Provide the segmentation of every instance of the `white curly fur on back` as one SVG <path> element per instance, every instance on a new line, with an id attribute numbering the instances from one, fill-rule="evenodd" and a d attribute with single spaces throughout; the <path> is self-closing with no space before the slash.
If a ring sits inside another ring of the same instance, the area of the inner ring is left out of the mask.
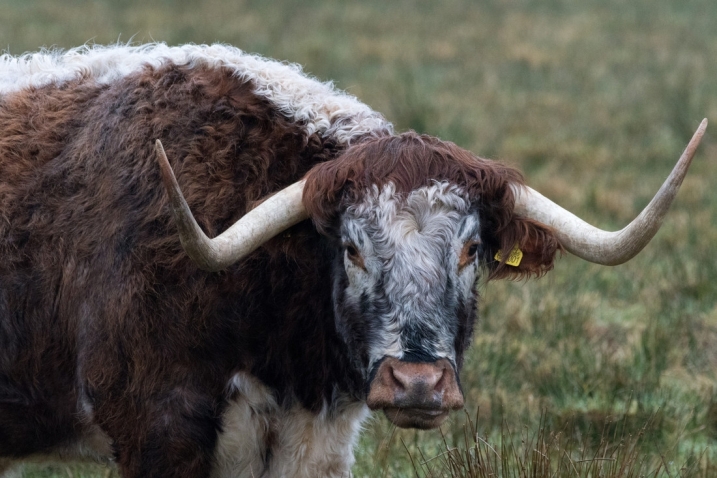
<path id="1" fill-rule="evenodd" d="M 304 74 L 300 65 L 281 62 L 246 53 L 237 48 L 223 44 L 168 46 L 162 42 L 137 46 L 122 45 L 106 46 L 85 45 L 67 51 L 49 50 L 17 56 L 6 54 L 0 56 L 0 95 L 8 94 L 28 88 L 57 84 L 85 77 L 102 84 L 111 84 L 139 70 L 145 65 L 158 67 L 169 62 L 180 65 L 225 67 L 233 70 L 237 77 L 255 83 L 255 93 L 268 99 L 285 116 L 305 125 L 307 135 L 318 132 L 325 137 L 333 137 L 341 144 L 350 144 L 353 138 L 370 134 L 393 134 L 392 125 L 379 114 L 354 97 L 336 89 L 331 82 L 321 82 Z"/>

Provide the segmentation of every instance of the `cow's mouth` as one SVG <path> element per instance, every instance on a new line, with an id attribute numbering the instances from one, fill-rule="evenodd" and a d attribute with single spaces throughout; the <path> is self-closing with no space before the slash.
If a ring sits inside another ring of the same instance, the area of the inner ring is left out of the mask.
<path id="1" fill-rule="evenodd" d="M 390 407 L 383 409 L 384 414 L 392 423 L 401 428 L 431 429 L 440 426 L 448 416 L 450 410 L 434 409 L 406 409 Z"/>

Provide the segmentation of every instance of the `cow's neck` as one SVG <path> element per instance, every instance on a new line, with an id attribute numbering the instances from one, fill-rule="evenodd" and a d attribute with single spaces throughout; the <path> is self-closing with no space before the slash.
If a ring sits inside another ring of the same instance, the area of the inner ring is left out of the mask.
<path id="1" fill-rule="evenodd" d="M 316 414 L 328 407 L 334 409 L 337 397 L 351 397 L 356 402 L 363 396 L 363 377 L 350 363 L 345 346 L 336 332 L 330 280 L 334 249 L 307 223 L 287 232 L 292 241 L 283 241 L 279 236 L 247 265 L 255 270 L 253 283 L 243 285 L 243 293 L 236 298 L 236 306 L 241 312 L 238 318 L 237 345 L 243 364 L 237 371 L 249 373 L 270 389 L 276 401 L 286 409 L 298 404 Z M 287 251 L 283 248 L 289 242 L 295 249 Z"/>

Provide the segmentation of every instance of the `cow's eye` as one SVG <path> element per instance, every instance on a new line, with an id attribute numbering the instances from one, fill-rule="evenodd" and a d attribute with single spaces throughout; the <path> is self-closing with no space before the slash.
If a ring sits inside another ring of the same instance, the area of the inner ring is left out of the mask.
<path id="1" fill-rule="evenodd" d="M 362 257 L 355 245 L 347 242 L 344 246 L 348 259 L 352 262 L 357 266 L 365 270 L 365 265 Z"/>
<path id="2" fill-rule="evenodd" d="M 480 247 L 480 241 L 470 241 L 465 243 L 460 255 L 459 262 L 459 268 L 462 268 L 475 261 Z"/>
<path id="3" fill-rule="evenodd" d="M 347 244 L 349 245 L 346 245 L 346 251 L 350 259 L 351 258 L 355 258 L 359 255 L 357 250 L 356 247 L 351 244 Z"/>

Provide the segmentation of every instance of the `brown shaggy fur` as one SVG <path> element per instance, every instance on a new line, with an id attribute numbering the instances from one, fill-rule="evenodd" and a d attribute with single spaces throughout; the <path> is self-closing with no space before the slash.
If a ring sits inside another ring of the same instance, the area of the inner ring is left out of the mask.
<path id="1" fill-rule="evenodd" d="M 0 324 L 0 456 L 22 456 L 75 440 L 84 427 L 77 407 L 79 398 L 87 396 L 96 421 L 113 440 L 121 473 L 126 477 L 195 477 L 208 475 L 224 402 L 224 387 L 236 370 L 247 370 L 278 390 L 279 397 L 295 396 L 308 408 L 318 408 L 337 382 L 346 390 L 354 388 L 332 331 L 331 306 L 325 278 L 329 273 L 319 236 L 307 222 L 294 228 L 290 248 L 278 237 L 248 259 L 221 274 L 207 274 L 197 269 L 182 250 L 161 184 L 151 142 L 157 137 L 165 143 L 180 185 L 201 226 L 212 236 L 227 228 L 250 208 L 253 202 L 298 180 L 315 164 L 337 156 L 335 144 L 316 135 L 306 138 L 300 126 L 292 123 L 228 72 L 169 65 L 160 69 L 149 69 L 106 87 L 85 79 L 4 96 L 0 105 Z M 317 345 L 306 351 L 297 336 Z"/>
<path id="2" fill-rule="evenodd" d="M 303 199 L 311 217 L 318 229 L 326 234 L 335 234 L 341 212 L 350 204 L 360 200 L 361 194 L 373 185 L 382 186 L 390 182 L 394 183 L 398 193 L 406 193 L 437 181 L 447 181 L 465 188 L 480 211 L 484 249 L 483 261 L 489 269 L 491 279 L 508 278 L 520 278 L 543 274 L 553 268 L 554 255 L 561 247 L 551 229 L 532 220 L 513 214 L 514 197 L 510 184 L 525 184 L 521 173 L 515 169 L 500 163 L 480 158 L 450 142 L 442 141 L 434 137 L 409 132 L 400 135 L 368 140 L 353 146 L 335 160 L 315 166 L 308 174 Z M 493 259 L 498 250 L 511 251 L 516 244 L 525 253 L 519 267 L 508 266 Z"/>

